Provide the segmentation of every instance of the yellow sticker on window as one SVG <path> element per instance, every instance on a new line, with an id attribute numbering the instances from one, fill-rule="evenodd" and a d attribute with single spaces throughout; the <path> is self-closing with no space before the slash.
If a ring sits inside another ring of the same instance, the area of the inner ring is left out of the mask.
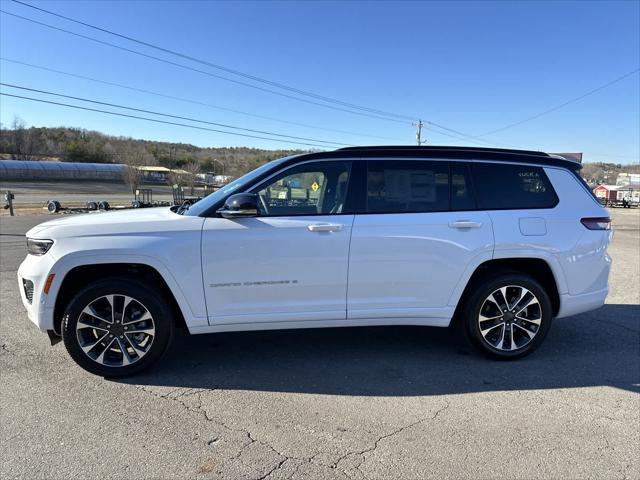
<path id="1" fill-rule="evenodd" d="M 311 185 L 311 189 L 315 192 L 316 191 L 320 188 L 318 183 L 316 182 L 315 182 Z"/>

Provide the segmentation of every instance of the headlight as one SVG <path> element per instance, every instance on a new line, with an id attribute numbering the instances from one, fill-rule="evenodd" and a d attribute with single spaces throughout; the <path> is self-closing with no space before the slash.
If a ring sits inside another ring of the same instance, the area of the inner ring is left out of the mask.
<path id="1" fill-rule="evenodd" d="M 53 240 L 43 239 L 37 239 L 27 238 L 27 247 L 28 253 L 34 255 L 39 256 L 43 255 L 50 249 L 53 244 Z"/>

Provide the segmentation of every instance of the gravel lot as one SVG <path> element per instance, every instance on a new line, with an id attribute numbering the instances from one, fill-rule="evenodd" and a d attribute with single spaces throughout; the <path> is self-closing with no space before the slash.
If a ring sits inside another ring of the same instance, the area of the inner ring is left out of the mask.
<path id="1" fill-rule="evenodd" d="M 616 232 L 610 251 L 614 259 L 610 297 L 602 310 L 556 321 L 544 345 L 532 356 L 516 362 L 497 362 L 458 350 L 446 330 L 429 328 L 366 328 L 221 334 L 178 338 L 166 358 L 150 372 L 126 381 L 108 381 L 85 373 L 68 358 L 61 344 L 50 348 L 47 338 L 27 320 L 19 298 L 15 272 L 25 254 L 23 232 L 49 217 L 26 216 L 0 219 L 0 478 L 12 478 L 426 478 L 640 478 L 640 210 L 612 210 Z"/>

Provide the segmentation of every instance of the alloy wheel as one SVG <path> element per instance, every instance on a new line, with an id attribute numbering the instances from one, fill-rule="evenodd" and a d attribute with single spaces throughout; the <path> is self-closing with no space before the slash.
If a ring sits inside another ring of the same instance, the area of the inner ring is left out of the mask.
<path id="1" fill-rule="evenodd" d="M 155 326 L 153 317 L 147 308 L 139 301 L 129 296 L 116 294 L 102 296 L 91 301 L 80 313 L 76 327 L 76 334 L 79 345 L 84 353 L 96 363 L 111 367 L 122 367 L 136 363 L 150 351 L 155 335 Z"/>
<path id="2" fill-rule="evenodd" d="M 514 351 L 525 347 L 531 342 L 540 329 L 542 318 L 542 310 L 540 302 L 536 295 L 526 288 L 518 285 L 509 285 L 498 288 L 485 299 L 481 306 L 478 318 L 479 331 L 484 341 L 493 348 L 502 351 Z"/>

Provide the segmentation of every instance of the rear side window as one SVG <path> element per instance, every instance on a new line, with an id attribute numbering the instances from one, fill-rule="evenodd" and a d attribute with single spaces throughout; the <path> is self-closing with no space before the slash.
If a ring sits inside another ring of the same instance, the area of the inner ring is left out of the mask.
<path id="1" fill-rule="evenodd" d="M 372 213 L 420 212 L 430 212 L 445 211 L 449 209 L 449 175 L 447 162 L 415 161 L 395 161 L 369 161 L 367 177 L 367 212 Z"/>
<path id="2" fill-rule="evenodd" d="M 541 167 L 502 164 L 480 163 L 473 162 L 471 166 L 472 175 L 478 203 L 478 208 L 485 210 L 506 209 L 529 209 L 552 208 L 558 203 L 558 199 L 548 178 Z"/>
<path id="3" fill-rule="evenodd" d="M 471 184 L 470 175 L 467 164 L 458 162 L 450 162 L 451 188 L 451 211 L 457 211 L 472 210 L 476 209 L 476 204 Z"/>

